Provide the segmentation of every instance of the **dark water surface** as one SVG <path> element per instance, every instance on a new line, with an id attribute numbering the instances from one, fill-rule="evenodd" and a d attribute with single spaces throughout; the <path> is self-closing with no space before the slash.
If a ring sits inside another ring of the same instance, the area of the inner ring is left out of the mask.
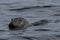
<path id="1" fill-rule="evenodd" d="M 0 40 L 60 40 L 60 0 L 0 0 Z M 46 20 L 49 22 L 47 23 L 41 24 L 37 26 L 35 26 L 29 27 L 24 30 L 21 30 L 11 31 L 8 29 L 8 25 L 10 21 L 11 18 L 15 18 L 16 17 L 22 17 L 26 19 L 29 23 L 31 23 L 41 20 Z"/>

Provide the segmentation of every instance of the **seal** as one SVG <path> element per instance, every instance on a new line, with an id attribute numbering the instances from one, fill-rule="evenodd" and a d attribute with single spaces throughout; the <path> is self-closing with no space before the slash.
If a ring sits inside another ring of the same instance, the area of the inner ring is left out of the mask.
<path id="1" fill-rule="evenodd" d="M 10 30 L 19 30 L 27 27 L 29 24 L 26 19 L 25 19 L 21 17 L 17 18 L 12 18 L 10 24 L 9 22 L 9 26 L 8 24 Z"/>
<path id="2" fill-rule="evenodd" d="M 12 18 L 10 24 L 9 22 L 9 26 L 8 24 L 10 30 L 18 30 L 28 27 L 41 25 L 46 25 L 44 24 L 49 23 L 49 20 L 45 19 L 34 22 L 30 24 L 29 24 L 27 20 L 21 17 L 17 17 L 19 18 Z"/>

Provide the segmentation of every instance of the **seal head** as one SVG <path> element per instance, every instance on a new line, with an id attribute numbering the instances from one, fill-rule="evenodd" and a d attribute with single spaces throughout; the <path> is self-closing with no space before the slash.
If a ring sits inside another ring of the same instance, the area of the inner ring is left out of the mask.
<path id="1" fill-rule="evenodd" d="M 29 24 L 26 20 L 27 19 L 25 19 L 21 17 L 17 18 L 12 18 L 10 23 L 9 24 L 9 29 L 12 30 L 19 30 L 27 27 Z"/>

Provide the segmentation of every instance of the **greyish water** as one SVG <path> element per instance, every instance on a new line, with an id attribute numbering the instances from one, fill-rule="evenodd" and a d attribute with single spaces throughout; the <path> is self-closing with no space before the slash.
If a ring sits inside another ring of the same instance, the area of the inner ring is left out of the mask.
<path id="1" fill-rule="evenodd" d="M 0 40 L 60 40 L 60 0 L 0 0 Z M 47 19 L 45 20 L 50 21 L 46 24 L 44 25 L 41 25 L 29 27 L 24 30 L 23 30 L 9 31 L 8 26 L 9 23 L 11 18 L 15 18 L 16 17 L 22 17 L 26 19 L 29 23 L 32 23 L 37 21 Z"/>

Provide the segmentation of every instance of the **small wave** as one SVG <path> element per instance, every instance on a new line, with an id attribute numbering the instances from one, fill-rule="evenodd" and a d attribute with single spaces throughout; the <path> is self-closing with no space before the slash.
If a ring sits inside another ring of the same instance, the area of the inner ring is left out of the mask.
<path id="1" fill-rule="evenodd" d="M 1 39 L 0 37 L 0 40 L 9 40 L 7 39 Z"/>
<path id="2" fill-rule="evenodd" d="M 46 5 L 44 6 L 32 6 L 20 8 L 12 9 L 8 9 L 11 11 L 19 11 L 28 9 L 39 8 L 46 8 L 55 7 L 51 5 Z"/>
<path id="3" fill-rule="evenodd" d="M 6 3 L 0 3 L 0 5 L 10 5 L 12 4 Z"/>
<path id="4" fill-rule="evenodd" d="M 9 32 L 9 30 L 0 30 L 0 32 Z"/>
<path id="5" fill-rule="evenodd" d="M 42 25 L 44 25 L 50 22 L 49 21 L 48 19 L 42 19 L 42 20 L 32 23 L 33 26 Z"/>
<path id="6" fill-rule="evenodd" d="M 60 38 L 60 35 L 53 35 L 56 36 L 58 38 Z"/>
<path id="7" fill-rule="evenodd" d="M 60 14 L 54 14 L 51 16 L 60 16 Z"/>
<path id="8" fill-rule="evenodd" d="M 34 40 L 32 38 L 28 37 L 22 37 L 29 40 Z"/>
<path id="9" fill-rule="evenodd" d="M 25 36 L 22 36 L 20 37 L 30 40 L 38 39 L 35 37 L 31 37 L 27 36 L 29 37 Z"/>
<path id="10" fill-rule="evenodd" d="M 53 31 L 49 29 L 35 29 L 37 30 L 33 30 L 36 31 Z"/>
<path id="11" fill-rule="evenodd" d="M 41 6 L 31 6 L 27 7 L 20 8 L 12 9 L 8 9 L 11 11 L 19 11 L 29 9 L 35 8 L 39 8 Z"/>
<path id="12" fill-rule="evenodd" d="M 20 2 L 15 2 L 11 3 L 0 3 L 0 5 L 11 5 L 19 3 Z"/>
<path id="13" fill-rule="evenodd" d="M 60 23 L 60 20 L 55 20 L 54 23 Z"/>

